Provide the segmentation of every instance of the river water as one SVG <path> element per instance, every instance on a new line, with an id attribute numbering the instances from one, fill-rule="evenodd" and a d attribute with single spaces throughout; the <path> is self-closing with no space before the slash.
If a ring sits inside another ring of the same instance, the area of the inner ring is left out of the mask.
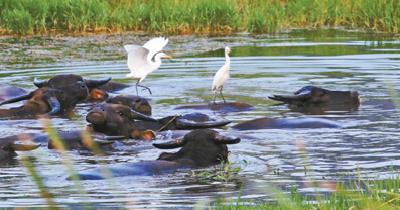
<path id="1" fill-rule="evenodd" d="M 56 196 L 55 201 L 61 206 L 77 207 L 79 203 L 89 202 L 96 207 L 110 206 L 140 208 L 204 206 L 220 197 L 234 200 L 240 195 L 241 199 L 269 200 L 274 198 L 276 191 L 288 192 L 291 186 L 296 186 L 301 193 L 327 192 L 332 183 L 357 177 L 368 178 L 384 178 L 396 174 L 400 164 L 400 136 L 398 132 L 400 119 L 395 102 L 400 89 L 400 41 L 394 38 L 349 31 L 324 30 L 320 31 L 294 31 L 277 35 L 252 36 L 245 34 L 221 37 L 171 36 L 166 51 L 175 58 L 165 62 L 162 67 L 144 81 L 144 85 L 150 86 L 154 94 L 150 97 L 153 108 L 153 114 L 155 118 L 191 111 L 173 109 L 180 104 L 205 103 L 213 98 L 210 88 L 214 73 L 224 63 L 223 46 L 232 47 L 231 78 L 224 89 L 227 100 L 247 102 L 255 107 L 253 111 L 225 113 L 202 111 L 216 118 L 232 120 L 232 125 L 242 121 L 264 116 L 273 117 L 302 117 L 306 114 L 291 111 L 284 105 L 277 105 L 266 97 L 275 94 L 289 94 L 307 84 L 334 90 L 354 90 L 360 92 L 362 103 L 358 110 L 347 112 L 331 112 L 312 116 L 327 118 L 342 124 L 344 128 L 326 129 L 275 129 L 238 132 L 231 130 L 229 124 L 224 130 L 243 136 L 240 144 L 229 145 L 232 167 L 241 167 L 240 172 L 225 180 L 195 176 L 189 171 L 180 171 L 172 174 L 146 177 L 141 176 L 118 178 L 105 181 L 84 181 L 77 183 L 65 180 L 69 172 L 58 152 L 42 147 L 32 153 L 20 153 L 14 162 L 0 165 L 0 207 L 46 207 L 46 201 L 40 197 L 36 186 L 19 160 L 28 154 L 36 156 L 33 162 L 49 191 Z M 134 81 L 124 78 L 128 71 L 122 45 L 128 43 L 144 43 L 149 37 L 145 35 L 126 34 L 119 36 L 68 37 L 39 38 L 35 37 L 21 39 L 5 38 L 0 39 L 0 82 L 14 85 L 33 90 L 32 78 L 46 79 L 57 74 L 77 74 L 91 78 L 99 78 L 111 76 L 114 80 L 133 85 Z M 73 169 L 78 171 L 120 163 L 155 159 L 161 151 L 152 147 L 150 142 L 138 142 L 129 146 L 116 144 L 116 150 L 105 156 L 95 156 L 85 151 L 68 151 L 68 158 L 73 164 Z M 41 132 L 43 125 L 37 120 L 2 120 L 0 124 L 0 134 L 4 136 L 24 132 Z M 77 105 L 76 116 L 72 119 L 53 118 L 52 123 L 57 129 L 64 130 L 82 128 L 86 125 L 85 116 L 91 105 Z M 120 91 L 126 94 L 135 94 L 135 87 Z M 215 168 L 211 167 L 203 170 L 214 172 Z"/>

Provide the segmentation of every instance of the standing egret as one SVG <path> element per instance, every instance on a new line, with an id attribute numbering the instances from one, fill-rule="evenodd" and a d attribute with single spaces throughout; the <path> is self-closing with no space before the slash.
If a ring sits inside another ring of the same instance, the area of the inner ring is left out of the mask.
<path id="1" fill-rule="evenodd" d="M 216 72 L 212 85 L 212 90 L 214 93 L 214 102 L 215 104 L 216 97 L 218 92 L 219 92 L 224 102 L 225 103 L 226 103 L 225 99 L 222 93 L 224 84 L 229 78 L 230 77 L 229 73 L 230 67 L 230 59 L 229 54 L 231 51 L 232 50 L 228 47 L 225 47 L 225 64 Z"/>
<path id="2" fill-rule="evenodd" d="M 138 84 L 145 79 L 147 75 L 160 67 L 161 63 L 161 58 L 167 58 L 169 59 L 173 57 L 167 55 L 161 51 L 166 45 L 168 43 L 168 39 L 163 37 L 159 37 L 157 38 L 153 38 L 146 42 L 143 46 L 135 45 L 125 45 L 124 47 L 127 52 L 127 63 L 130 73 L 125 76 L 137 79 L 136 88 L 136 92 L 138 96 L 138 86 L 144 88 L 148 90 L 151 95 L 152 93 L 150 88 Z"/>

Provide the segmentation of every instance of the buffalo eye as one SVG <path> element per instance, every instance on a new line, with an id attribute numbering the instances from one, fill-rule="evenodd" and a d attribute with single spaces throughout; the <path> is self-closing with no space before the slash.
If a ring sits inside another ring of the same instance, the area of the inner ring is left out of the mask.
<path id="1" fill-rule="evenodd" d="M 118 111 L 119 116 L 122 116 L 120 117 L 124 116 L 124 113 L 120 111 L 119 113 Z"/>

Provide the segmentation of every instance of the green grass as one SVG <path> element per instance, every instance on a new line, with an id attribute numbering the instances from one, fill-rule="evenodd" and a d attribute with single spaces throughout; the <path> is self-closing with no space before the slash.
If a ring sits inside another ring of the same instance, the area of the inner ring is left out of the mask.
<path id="1" fill-rule="evenodd" d="M 281 210 L 304 209 L 377 209 L 400 209 L 400 177 L 383 180 L 368 180 L 364 181 L 359 179 L 346 184 L 340 183 L 335 184 L 331 183 L 330 187 L 335 189 L 335 192 L 328 194 L 322 194 L 314 196 L 306 196 L 298 192 L 296 188 L 292 188 L 291 192 L 287 196 L 278 190 L 274 191 L 275 196 L 271 202 L 258 202 L 250 200 L 241 200 L 240 198 L 232 201 L 221 199 L 218 200 L 209 207 L 211 209 L 221 209 L 225 210 L 236 209 L 277 209 Z"/>
<path id="2" fill-rule="evenodd" d="M 83 0 L 0 0 L 0 34 L 21 34 L 74 33 L 118 32 L 129 31 L 171 34 L 223 34 L 246 31 L 253 33 L 274 33 L 284 29 L 303 28 L 341 27 L 395 33 L 399 33 L 400 15 L 400 0 L 394 0 L 217 0 Z"/>

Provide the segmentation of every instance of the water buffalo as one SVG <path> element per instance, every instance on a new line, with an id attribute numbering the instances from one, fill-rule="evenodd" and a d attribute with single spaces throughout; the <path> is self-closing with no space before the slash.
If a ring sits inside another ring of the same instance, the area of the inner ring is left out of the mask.
<path id="1" fill-rule="evenodd" d="M 254 107 L 249 104 L 241 102 L 227 102 L 225 103 L 216 103 L 202 104 L 198 104 L 184 105 L 176 107 L 175 109 L 185 109 L 204 110 L 208 110 L 224 112 L 234 112 L 249 111 L 254 109 Z"/>
<path id="2" fill-rule="evenodd" d="M 72 110 L 76 104 L 84 100 L 88 97 L 88 87 L 95 87 L 104 84 L 109 81 L 109 79 L 101 80 L 85 80 L 81 77 L 76 75 L 58 75 L 47 81 L 41 81 L 35 80 L 34 82 L 38 89 L 27 94 L 23 95 L 3 101 L 0 105 L 12 103 L 24 100 L 28 101 L 22 106 L 9 109 L 0 109 L 0 117 L 5 118 L 27 118 L 36 117 L 37 115 L 46 114 L 52 115 L 57 114 L 63 114 Z"/>
<path id="3" fill-rule="evenodd" d="M 4 143 L 11 142 L 11 144 L 14 140 L 18 140 L 24 143 L 26 149 L 30 145 L 42 145 L 47 146 L 48 149 L 62 149 L 67 150 L 82 149 L 95 150 L 100 148 L 105 149 L 105 146 L 108 146 L 115 142 L 115 140 L 121 140 L 125 138 L 124 136 L 107 136 L 103 134 L 99 133 L 92 132 L 89 130 L 73 130 L 69 131 L 55 131 L 54 135 L 49 135 L 46 133 L 24 133 L 7 137 L 0 140 L 0 148 L 3 141 Z M 15 144 L 16 149 L 23 150 L 20 142 L 19 144 Z M 30 142 L 30 144 L 25 143 L 26 142 Z"/>
<path id="4" fill-rule="evenodd" d="M 319 118 L 273 118 L 264 117 L 242 122 L 237 124 L 232 127 L 233 129 L 242 130 L 246 130 L 269 129 L 275 129 L 290 128 L 288 129 L 297 128 L 338 128 L 343 127 L 335 122 L 327 119 Z"/>
<path id="5" fill-rule="evenodd" d="M 124 136 L 107 136 L 103 134 L 96 133 L 92 133 L 90 130 L 85 132 L 82 130 L 73 130 L 71 131 L 57 131 L 56 138 L 52 138 L 47 134 L 28 134 L 33 142 L 39 143 L 44 145 L 47 144 L 48 149 L 63 149 L 67 150 L 80 149 L 94 149 L 105 146 L 110 145 L 116 140 L 124 139 Z"/>
<path id="6" fill-rule="evenodd" d="M 164 152 L 160 154 L 157 160 L 153 161 L 146 161 L 134 163 L 117 165 L 108 168 L 111 177 L 103 174 L 100 169 L 97 169 L 78 174 L 78 177 L 83 180 L 97 180 L 106 178 L 128 176 L 148 176 L 174 172 L 179 169 L 205 167 L 226 162 L 228 159 L 229 152 L 226 144 L 236 144 L 240 142 L 240 138 L 221 135 L 216 131 L 208 129 L 201 129 L 197 130 L 194 130 L 184 136 L 184 138 L 164 143 L 153 143 L 154 146 L 161 149 L 169 149 L 180 148 L 180 150 L 176 152 Z"/>
<path id="7" fill-rule="evenodd" d="M 0 162 L 7 161 L 13 158 L 13 157 L 17 155 L 16 151 L 24 151 L 33 150 L 39 147 L 41 145 L 40 144 L 22 141 L 18 141 L 18 138 L 10 137 L 0 138 Z"/>
<path id="8" fill-rule="evenodd" d="M 40 88 L 28 94 L 24 95 L 4 101 L 0 105 L 17 102 L 18 101 L 27 100 L 25 104 L 21 106 L 8 109 L 0 109 L 0 118 L 28 118 L 35 117 L 38 115 L 47 114 L 52 115 L 56 114 L 65 113 L 71 110 L 75 107 L 76 103 L 87 96 L 84 92 L 77 91 L 75 95 L 69 94 L 65 94 L 63 91 L 49 88 Z"/>
<path id="9" fill-rule="evenodd" d="M 105 85 L 112 79 L 110 78 L 95 80 L 85 79 L 81 76 L 72 74 L 66 74 L 64 75 L 57 75 L 53 77 L 48 80 L 41 81 L 35 78 L 33 82 L 35 86 L 39 88 L 44 87 L 48 87 L 56 89 L 73 89 L 81 86 L 81 87 L 85 86 L 87 94 L 87 98 L 90 100 L 104 100 L 108 97 L 107 92 L 103 91 L 100 87 Z"/>
<path id="10" fill-rule="evenodd" d="M 136 139 L 148 139 L 154 138 L 154 133 L 148 131 L 178 130 L 220 127 L 230 123 L 230 121 L 213 121 L 204 116 L 206 115 L 201 114 L 178 116 L 171 116 L 156 120 L 152 118 L 134 111 L 130 107 L 120 104 L 115 104 L 103 103 L 95 106 L 88 114 L 86 118 L 95 131 L 107 134 L 108 135 L 120 135 Z"/>
<path id="11" fill-rule="evenodd" d="M 282 102 L 286 104 L 289 104 L 289 108 L 296 111 L 304 112 L 319 113 L 325 111 L 349 111 L 356 108 L 360 105 L 360 101 L 358 92 L 354 91 L 333 91 L 313 86 L 305 86 L 299 90 L 294 93 L 294 95 L 276 95 L 269 97 L 270 99 Z"/>
<path id="12" fill-rule="evenodd" d="M 118 96 L 111 97 L 105 101 L 108 103 L 117 104 L 121 104 L 125 105 L 138 112 L 149 116 L 152 114 L 152 109 L 147 99 L 140 97 L 132 95 L 116 95 Z"/>
<path id="13" fill-rule="evenodd" d="M 44 87 L 48 87 L 58 89 L 62 89 L 67 87 L 76 86 L 85 86 L 88 88 L 88 92 L 90 88 L 96 88 L 106 84 L 112 79 L 110 78 L 95 80 L 85 79 L 81 76 L 72 74 L 66 74 L 64 75 L 57 75 L 53 77 L 48 80 L 45 80 L 41 81 L 36 78 L 34 80 L 34 85 L 39 88 Z"/>

